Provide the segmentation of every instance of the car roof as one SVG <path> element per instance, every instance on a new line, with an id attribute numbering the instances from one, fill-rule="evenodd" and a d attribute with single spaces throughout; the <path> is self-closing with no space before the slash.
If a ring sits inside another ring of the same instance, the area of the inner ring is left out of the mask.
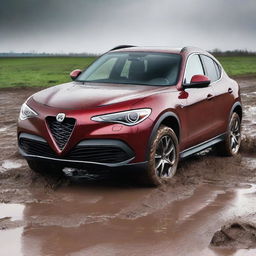
<path id="1" fill-rule="evenodd" d="M 110 51 L 121 52 L 127 52 L 127 51 L 131 52 L 140 51 L 155 52 L 159 52 L 176 53 L 180 53 L 182 49 L 183 48 L 179 48 L 163 47 L 156 47 L 158 46 L 150 47 L 144 47 L 133 46 L 129 47 L 125 47 L 120 49 L 115 49 L 115 48 Z"/>
<path id="2" fill-rule="evenodd" d="M 177 48 L 174 48 L 166 46 L 147 46 L 143 47 L 139 46 L 123 45 L 120 45 L 110 50 L 110 52 L 135 52 L 139 51 L 156 52 L 170 53 L 183 54 L 188 54 L 196 52 L 199 53 L 203 53 L 208 55 L 209 53 L 204 50 L 197 47 L 189 46 Z"/>

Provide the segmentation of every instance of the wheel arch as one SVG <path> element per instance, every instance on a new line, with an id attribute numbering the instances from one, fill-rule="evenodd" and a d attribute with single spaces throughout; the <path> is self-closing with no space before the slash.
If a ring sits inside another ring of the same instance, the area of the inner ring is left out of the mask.
<path id="1" fill-rule="evenodd" d="M 156 135 L 158 130 L 161 125 L 164 125 L 168 127 L 172 128 L 178 139 L 179 142 L 180 140 L 180 134 L 181 136 L 180 127 L 180 121 L 177 115 L 173 112 L 169 111 L 170 112 L 166 112 L 158 117 L 157 121 L 154 126 L 151 132 L 151 134 L 148 143 L 146 153 L 146 159 L 148 160 L 149 153 L 150 151 L 150 147 Z"/>
<path id="2" fill-rule="evenodd" d="M 241 121 L 242 119 L 242 114 L 243 116 L 242 109 L 242 104 L 240 102 L 236 102 L 232 107 L 230 112 L 229 119 L 231 118 L 231 117 L 234 112 L 238 114 L 240 118 Z"/>

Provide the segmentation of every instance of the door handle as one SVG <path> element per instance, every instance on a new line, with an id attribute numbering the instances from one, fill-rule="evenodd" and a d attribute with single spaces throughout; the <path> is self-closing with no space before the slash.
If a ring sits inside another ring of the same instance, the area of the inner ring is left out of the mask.
<path id="1" fill-rule="evenodd" d="M 233 91 L 230 87 L 228 90 L 228 93 L 232 93 Z"/>
<path id="2" fill-rule="evenodd" d="M 207 100 L 210 100 L 215 97 L 211 94 L 208 94 L 207 96 Z"/>

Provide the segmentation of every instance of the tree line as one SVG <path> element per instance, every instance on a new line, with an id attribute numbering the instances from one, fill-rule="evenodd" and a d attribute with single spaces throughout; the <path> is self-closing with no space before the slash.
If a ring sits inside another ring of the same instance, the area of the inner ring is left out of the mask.
<path id="1" fill-rule="evenodd" d="M 44 53 L 46 52 L 39 53 L 34 51 L 30 52 L 24 52 L 20 53 L 11 51 L 12 52 L 6 52 L 0 53 L 0 57 L 96 57 L 102 54 L 90 53 L 86 52 L 78 53 Z M 231 50 L 223 51 L 217 48 L 210 51 L 209 52 L 213 54 L 215 56 L 256 56 L 256 52 L 252 51 L 244 50 L 236 49 L 238 50 Z"/>

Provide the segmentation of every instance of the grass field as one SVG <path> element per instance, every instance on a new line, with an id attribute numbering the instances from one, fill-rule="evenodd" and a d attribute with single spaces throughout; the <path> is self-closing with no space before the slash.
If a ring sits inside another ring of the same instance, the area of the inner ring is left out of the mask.
<path id="1" fill-rule="evenodd" d="M 9 87 L 39 86 L 50 86 L 70 81 L 69 73 L 74 69 L 78 68 L 83 69 L 87 67 L 95 58 L 91 57 L 90 58 L 80 57 L 39 57 L 17 58 L 11 57 L 13 58 L 0 58 L 0 88 Z M 239 56 L 237 57 L 220 57 L 218 58 L 229 75 L 233 76 L 256 75 L 256 56 Z"/>
<path id="2" fill-rule="evenodd" d="M 256 56 L 228 56 L 224 57 L 217 57 L 217 58 L 223 66 L 226 72 L 231 76 L 239 76 L 252 75 L 256 75 Z"/>
<path id="3" fill-rule="evenodd" d="M 95 58 L 70 57 L 39 57 L 15 58 L 0 58 L 0 88 L 8 87 L 41 86 L 50 86 L 70 81 L 69 73 L 73 70 L 77 68 L 83 69 L 87 67 Z"/>

